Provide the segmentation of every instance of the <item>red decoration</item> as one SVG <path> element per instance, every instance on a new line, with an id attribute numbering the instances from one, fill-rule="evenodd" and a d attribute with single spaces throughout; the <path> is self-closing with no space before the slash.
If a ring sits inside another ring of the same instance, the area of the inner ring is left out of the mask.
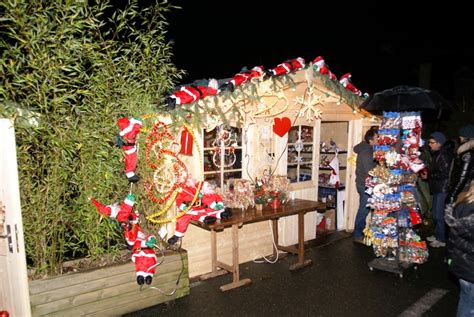
<path id="1" fill-rule="evenodd" d="M 193 147 L 193 138 L 191 134 L 186 127 L 181 133 L 180 143 L 181 145 L 180 154 L 187 155 L 192 155 Z"/>
<path id="2" fill-rule="evenodd" d="M 279 136 L 282 137 L 289 132 L 289 131 L 291 127 L 291 120 L 287 117 L 279 118 L 275 117 L 274 119 L 273 132 Z"/>
<path id="3" fill-rule="evenodd" d="M 410 218 L 410 219 L 412 226 L 415 226 L 421 223 L 422 221 L 420 214 L 416 211 L 412 209 L 409 210 Z"/>

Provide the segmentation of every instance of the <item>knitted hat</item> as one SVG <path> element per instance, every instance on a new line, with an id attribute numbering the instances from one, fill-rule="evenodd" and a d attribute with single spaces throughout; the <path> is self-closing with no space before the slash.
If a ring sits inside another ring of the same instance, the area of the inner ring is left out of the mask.
<path id="1" fill-rule="evenodd" d="M 436 131 L 438 132 L 434 132 L 430 135 L 430 139 L 431 138 L 435 140 L 443 146 L 447 139 L 446 137 L 443 133 Z"/>
<path id="2" fill-rule="evenodd" d="M 464 126 L 459 129 L 459 136 L 465 137 L 468 138 L 474 138 L 474 126 L 473 124 L 469 124 Z"/>

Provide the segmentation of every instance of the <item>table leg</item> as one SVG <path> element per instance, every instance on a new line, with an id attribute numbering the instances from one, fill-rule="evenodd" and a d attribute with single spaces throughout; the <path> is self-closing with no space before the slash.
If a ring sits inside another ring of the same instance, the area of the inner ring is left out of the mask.
<path id="1" fill-rule="evenodd" d="M 278 219 L 272 219 L 272 228 L 275 245 L 274 247 L 273 245 L 273 254 L 274 258 L 276 258 L 278 254 L 278 245 L 279 241 L 278 230 Z"/>
<path id="2" fill-rule="evenodd" d="M 228 271 L 224 270 L 218 270 L 217 251 L 217 238 L 216 236 L 217 234 L 215 230 L 211 230 L 211 272 L 200 276 L 200 280 L 205 280 L 218 276 L 223 275 L 228 273 Z"/>
<path id="3" fill-rule="evenodd" d="M 299 214 L 298 212 L 298 262 L 290 266 L 290 270 L 292 271 L 297 270 L 312 264 L 312 260 L 309 259 L 305 260 L 304 251 L 304 213 L 300 212 Z"/>
<path id="4" fill-rule="evenodd" d="M 211 261 L 212 273 L 215 274 L 217 273 L 217 243 L 216 232 L 215 230 L 211 230 Z"/>
<path id="5" fill-rule="evenodd" d="M 240 280 L 239 267 L 239 247 L 238 234 L 239 226 L 235 223 L 232 227 L 232 267 L 231 267 L 233 274 L 233 282 L 222 286 L 220 288 L 221 291 L 225 291 L 249 284 L 252 282 L 249 278 Z"/>

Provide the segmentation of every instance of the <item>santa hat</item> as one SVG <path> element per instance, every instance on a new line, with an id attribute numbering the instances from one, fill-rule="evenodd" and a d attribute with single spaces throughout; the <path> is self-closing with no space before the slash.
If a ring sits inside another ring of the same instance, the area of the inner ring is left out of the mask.
<path id="1" fill-rule="evenodd" d="M 111 208 L 110 206 L 106 206 L 99 202 L 93 198 L 90 198 L 91 201 L 95 206 L 100 214 L 107 216 L 110 216 L 111 212 Z"/>
<path id="2" fill-rule="evenodd" d="M 256 66 L 251 69 L 257 72 L 261 75 L 263 75 L 264 71 L 264 68 L 261 66 Z"/>
<path id="3" fill-rule="evenodd" d="M 123 130 L 130 125 L 130 120 L 128 118 L 124 117 L 120 118 L 117 122 L 117 125 L 121 131 Z"/>
<path id="4" fill-rule="evenodd" d="M 123 136 L 132 131 L 134 127 L 135 124 L 141 127 L 142 126 L 142 122 L 139 119 L 122 117 L 117 122 L 117 124 L 121 132 L 120 133 L 121 136 Z"/>
<path id="5" fill-rule="evenodd" d="M 296 71 L 297 70 L 301 69 L 305 67 L 305 62 L 304 58 L 300 57 L 297 57 L 297 58 L 291 61 L 292 70 Z"/>
<path id="6" fill-rule="evenodd" d="M 325 62 L 322 56 L 319 56 L 315 58 L 312 63 L 320 67 L 324 65 L 325 63 Z"/>
<path id="7" fill-rule="evenodd" d="M 344 80 L 347 81 L 349 81 L 351 77 L 351 73 L 347 73 L 343 75 L 339 78 L 339 80 L 340 82 Z"/>

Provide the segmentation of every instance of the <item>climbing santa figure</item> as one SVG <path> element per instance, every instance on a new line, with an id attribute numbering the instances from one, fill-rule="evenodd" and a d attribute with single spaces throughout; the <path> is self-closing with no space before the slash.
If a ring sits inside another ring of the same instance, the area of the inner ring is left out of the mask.
<path id="1" fill-rule="evenodd" d="M 232 217 L 232 212 L 230 208 L 225 208 L 220 195 L 216 193 L 211 185 L 206 181 L 196 184 L 195 181 L 190 179 L 181 189 L 180 193 L 176 196 L 176 203 L 178 212 L 188 211 L 176 220 L 175 234 L 168 240 L 168 244 L 175 244 L 179 239 L 183 237 L 188 227 L 191 220 L 197 220 L 209 224 L 213 223 L 218 219 L 224 219 Z M 191 206 L 193 202 L 195 203 Z"/>
<path id="2" fill-rule="evenodd" d="M 227 90 L 232 92 L 236 89 L 235 88 L 255 78 L 259 79 L 263 78 L 265 74 L 264 69 L 262 66 L 256 66 L 250 70 L 244 71 L 241 72 L 237 74 L 229 81 L 220 86 L 219 89 L 221 91 L 225 91 Z"/>
<path id="3" fill-rule="evenodd" d="M 172 93 L 172 94 L 165 98 L 165 102 L 169 110 L 173 110 L 177 105 L 182 105 L 191 103 L 208 96 L 212 96 L 218 94 L 218 83 L 216 79 L 210 79 L 207 86 L 197 85 L 189 85 L 183 86 L 178 90 Z"/>
<path id="4" fill-rule="evenodd" d="M 312 64 L 316 66 L 316 71 L 323 75 L 327 75 L 331 80 L 335 80 L 337 79 L 335 75 L 329 70 L 329 68 L 325 62 L 325 61 L 322 56 L 318 56 L 313 60 Z"/>
<path id="5" fill-rule="evenodd" d="M 362 92 L 352 84 L 351 77 L 351 73 L 346 73 L 340 77 L 339 81 L 346 89 L 351 91 L 355 94 L 359 96 L 362 96 Z"/>
<path id="6" fill-rule="evenodd" d="M 273 76 L 277 76 L 289 73 L 293 71 L 296 71 L 301 69 L 305 67 L 305 61 L 303 58 L 299 57 L 298 58 L 286 61 L 267 71 L 269 75 Z"/>
<path id="7" fill-rule="evenodd" d="M 136 168 L 138 159 L 136 142 L 139 133 L 142 126 L 142 122 L 139 119 L 122 117 L 116 122 L 120 130 L 118 146 L 120 146 L 124 151 L 125 171 L 128 181 L 134 183 L 139 181 L 139 177 L 136 174 Z"/>
<path id="8" fill-rule="evenodd" d="M 137 222 L 132 224 L 123 224 L 124 232 L 124 236 L 127 243 L 132 249 L 132 260 L 135 264 L 136 278 L 138 284 L 141 285 L 145 284 L 150 285 L 154 275 L 156 266 L 158 265 L 154 247 L 156 243 L 156 237 L 153 235 L 145 234 Z"/>
<path id="9" fill-rule="evenodd" d="M 115 219 L 119 222 L 135 222 L 137 219 L 137 214 L 133 211 L 133 207 L 135 203 L 135 197 L 133 194 L 129 194 L 119 206 L 117 203 L 110 205 L 105 205 L 93 198 L 89 197 L 89 199 L 96 207 L 99 213 L 110 218 Z"/>

